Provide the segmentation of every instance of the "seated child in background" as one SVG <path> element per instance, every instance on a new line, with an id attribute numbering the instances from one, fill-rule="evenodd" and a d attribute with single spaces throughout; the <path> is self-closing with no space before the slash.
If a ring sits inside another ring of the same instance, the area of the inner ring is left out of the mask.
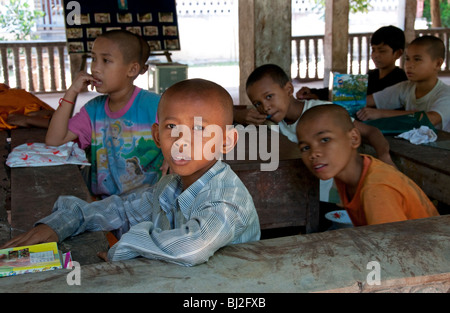
<path id="1" fill-rule="evenodd" d="M 32 94 L 22 89 L 10 88 L 8 85 L 0 83 L 0 129 L 14 129 L 20 127 L 34 127 L 47 128 L 51 117 L 55 110 L 47 104 Z"/>
<path id="2" fill-rule="evenodd" d="M 367 98 L 367 107 L 357 112 L 357 117 L 362 121 L 408 114 L 418 111 L 425 111 L 431 123 L 438 129 L 450 132 L 450 86 L 447 85 L 437 77 L 445 58 L 445 46 L 441 39 L 433 36 L 424 36 L 417 38 L 411 42 L 406 51 L 405 69 L 409 80 L 395 85 L 375 93 Z"/>
<path id="3" fill-rule="evenodd" d="M 344 207 L 347 211 L 352 221 L 354 226 L 359 226 L 392 222 L 429 217 L 439 215 L 435 207 L 422 190 L 410 179 L 392 166 L 386 164 L 371 156 L 359 154 L 357 150 L 361 142 L 360 132 L 353 124 L 347 111 L 338 105 L 331 104 L 311 108 L 304 113 L 298 122 L 297 129 L 298 143 L 304 164 L 314 175 L 321 179 L 327 179 L 334 178 Z"/>
<path id="4" fill-rule="evenodd" d="M 93 195 L 101 198 L 114 194 L 123 195 L 146 185 L 151 185 L 157 182 L 162 174 L 160 170 L 163 160 L 161 150 L 156 146 L 152 136 L 151 126 L 156 120 L 156 113 L 160 96 L 135 86 L 133 82 L 139 74 L 145 71 L 143 60 L 148 60 L 149 48 L 142 47 L 146 42 L 130 32 L 121 30 L 115 30 L 107 32 L 96 38 L 92 50 L 91 74 L 84 72 L 79 73 L 71 86 L 60 101 L 60 105 L 54 114 L 49 127 L 46 138 L 46 144 L 57 146 L 73 140 L 78 140 L 81 149 L 91 147 L 91 170 L 90 189 Z M 89 101 L 76 115 L 71 118 L 72 112 L 77 95 L 89 85 L 95 87 L 97 91 L 104 94 Z M 130 171 L 127 171 L 127 160 L 133 159 L 138 161 L 139 171 L 134 171 L 142 176 L 138 179 L 130 179 Z"/>
<path id="5" fill-rule="evenodd" d="M 385 26 L 380 28 L 372 35 L 370 44 L 372 49 L 371 58 L 375 65 L 376 69 L 368 71 L 368 84 L 367 95 L 371 95 L 375 92 L 382 90 L 399 82 L 408 80 L 404 70 L 395 65 L 396 62 L 403 54 L 405 47 L 405 36 L 403 30 L 394 26 Z M 329 99 L 329 92 L 328 88 L 316 89 L 310 89 L 307 87 L 302 87 L 295 96 L 299 99 Z"/>
<path id="6" fill-rule="evenodd" d="M 153 124 L 155 141 L 162 151 L 174 174 L 167 175 L 134 200 L 125 200 L 117 196 L 111 196 L 103 200 L 87 203 L 75 197 L 61 196 L 55 204 L 53 214 L 39 221 L 37 226 L 28 232 L 13 239 L 5 245 L 9 247 L 37 243 L 45 241 L 60 241 L 85 231 L 108 230 L 119 230 L 124 233 L 118 242 L 109 250 L 108 254 L 103 253 L 99 255 L 112 261 L 134 258 L 139 256 L 187 265 L 196 265 L 207 261 L 218 249 L 227 245 L 259 240 L 260 236 L 259 220 L 251 196 L 245 186 L 229 166 L 217 158 L 222 154 L 231 151 L 234 147 L 238 138 L 237 130 L 232 127 L 233 117 L 233 101 L 225 89 L 212 82 L 198 79 L 183 81 L 172 86 L 163 94 L 158 110 L 159 125 Z M 212 139 L 206 130 L 215 130 L 215 135 Z M 206 155 L 207 150 L 214 153 L 214 157 Z M 201 136 L 195 141 L 194 136 Z"/>
<path id="7" fill-rule="evenodd" d="M 266 116 L 279 125 L 280 132 L 287 137 L 291 142 L 297 143 L 296 125 L 303 112 L 312 107 L 329 103 L 331 102 L 316 100 L 298 100 L 293 97 L 293 86 L 288 76 L 279 66 L 272 64 L 267 64 L 257 68 L 252 72 L 247 80 L 246 88 L 249 98 L 258 111 Z M 355 125 L 361 133 L 363 138 L 374 148 L 379 158 L 385 162 L 393 165 L 389 152 L 389 145 L 386 139 L 378 129 L 355 120 Z M 325 181 L 321 181 L 321 201 L 329 202 L 329 191 L 332 185 L 332 180 Z"/>

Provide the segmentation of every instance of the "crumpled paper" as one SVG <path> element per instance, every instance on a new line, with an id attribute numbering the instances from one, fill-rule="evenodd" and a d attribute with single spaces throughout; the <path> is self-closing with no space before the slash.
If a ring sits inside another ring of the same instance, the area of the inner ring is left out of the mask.
<path id="1" fill-rule="evenodd" d="M 48 146 L 43 143 L 26 143 L 16 147 L 9 154 L 6 163 L 9 167 L 29 167 L 52 166 L 68 164 L 85 165 L 90 165 L 85 155 L 85 151 L 79 148 L 78 144 L 73 142 L 69 142 L 60 146 Z"/>
<path id="2" fill-rule="evenodd" d="M 433 142 L 437 140 L 437 136 L 435 132 L 427 126 L 422 126 L 419 128 L 415 128 L 412 130 L 399 134 L 396 138 L 402 138 L 407 140 L 416 145 L 432 142 Z"/>

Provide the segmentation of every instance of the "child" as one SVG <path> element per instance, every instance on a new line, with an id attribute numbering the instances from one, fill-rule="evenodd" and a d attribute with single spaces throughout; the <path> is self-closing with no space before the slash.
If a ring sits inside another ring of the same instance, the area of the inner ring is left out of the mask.
<path id="1" fill-rule="evenodd" d="M 450 132 L 450 87 L 444 83 L 437 77 L 445 58 L 445 46 L 441 39 L 433 36 L 416 37 L 407 48 L 406 55 L 405 67 L 409 81 L 399 83 L 367 97 L 367 107 L 357 112 L 357 117 L 363 121 L 381 118 L 408 114 L 418 111 L 425 111 L 431 123 L 438 129 Z"/>
<path id="2" fill-rule="evenodd" d="M 92 167 L 91 171 L 90 188 L 93 195 L 102 198 L 113 194 L 122 195 L 142 186 L 142 181 L 137 181 L 133 184 L 124 184 L 121 178 L 126 176 L 126 160 L 137 157 L 144 176 L 143 184 L 151 185 L 157 182 L 161 174 L 160 169 L 163 159 L 160 149 L 156 147 L 152 135 L 151 125 L 156 119 L 156 111 L 160 96 L 134 86 L 133 81 L 143 70 L 143 60 L 148 58 L 149 50 L 141 46 L 148 43 L 128 31 L 114 30 L 103 34 L 95 40 L 92 50 L 91 74 L 84 72 L 79 73 L 71 86 L 60 101 L 60 105 L 54 114 L 49 127 L 46 138 L 46 144 L 57 146 L 73 140 L 78 140 L 80 147 L 84 149 L 90 146 Z M 77 95 L 89 85 L 106 95 L 99 96 L 88 102 L 74 117 L 70 118 Z"/>
<path id="3" fill-rule="evenodd" d="M 296 125 L 301 115 L 309 108 L 315 106 L 329 103 L 329 102 L 318 100 L 298 100 L 293 97 L 293 86 L 287 75 L 278 65 L 268 64 L 260 67 L 250 74 L 246 84 L 247 93 L 252 103 L 260 113 L 279 125 L 280 132 L 293 142 L 297 143 Z M 373 146 L 379 158 L 389 164 L 393 164 L 389 152 L 389 144 L 382 134 L 377 128 L 370 126 L 355 120 L 355 125 L 369 144 Z M 328 190 L 331 188 L 332 180 L 327 182 L 321 181 L 321 200 L 328 203 Z"/>
<path id="4" fill-rule="evenodd" d="M 439 215 L 435 207 L 425 194 L 413 181 L 393 167 L 369 155 L 360 155 L 357 150 L 361 141 L 360 133 L 353 124 L 346 110 L 338 105 L 331 104 L 314 107 L 305 112 L 300 119 L 297 126 L 297 134 L 303 162 L 314 175 L 321 179 L 327 179 L 334 178 L 343 204 L 349 215 L 354 226 L 359 226 L 393 222 L 435 216 Z"/>
<path id="5" fill-rule="evenodd" d="M 251 196 L 244 185 L 228 165 L 217 159 L 218 155 L 232 150 L 237 140 L 237 131 L 232 127 L 233 105 L 231 96 L 220 86 L 212 82 L 197 79 L 182 81 L 172 86 L 163 94 L 158 110 L 159 124 L 152 125 L 155 141 L 162 151 L 174 174 L 166 175 L 155 185 L 151 187 L 138 198 L 127 201 L 115 195 L 89 204 L 75 197 L 61 196 L 55 204 L 54 211 L 50 216 L 39 221 L 37 226 L 28 232 L 8 242 L 5 246 L 15 246 L 46 241 L 61 241 L 68 237 L 85 231 L 108 230 L 117 229 L 124 234 L 108 253 L 99 254 L 104 258 L 113 261 L 134 258 L 139 256 L 187 265 L 193 265 L 205 262 L 221 247 L 231 244 L 259 240 L 260 236 L 259 220 Z M 216 158 L 207 157 L 207 151 L 214 153 Z M 215 133 L 214 138 L 210 137 L 212 129 Z"/>
<path id="6" fill-rule="evenodd" d="M 403 54 L 405 46 L 405 36 L 403 30 L 393 26 L 385 26 L 380 28 L 372 35 L 370 44 L 372 49 L 371 58 L 375 65 L 376 69 L 368 71 L 368 82 L 367 95 L 371 95 L 375 92 L 382 90 L 399 82 L 408 80 L 404 70 L 395 65 L 396 62 Z M 328 88 L 316 89 L 310 89 L 307 87 L 303 87 L 297 92 L 296 97 L 303 100 L 310 99 L 329 99 L 329 92 Z"/>

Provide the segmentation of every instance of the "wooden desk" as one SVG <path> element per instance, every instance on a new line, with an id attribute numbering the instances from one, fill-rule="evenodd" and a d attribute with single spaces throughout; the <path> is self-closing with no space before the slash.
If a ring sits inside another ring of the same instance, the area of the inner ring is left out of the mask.
<path id="1" fill-rule="evenodd" d="M 415 145 L 404 139 L 397 139 L 392 136 L 386 136 L 390 146 L 390 152 L 392 159 L 400 171 L 412 179 L 415 183 L 419 185 L 426 194 L 430 197 L 450 206 L 450 194 L 449 190 L 450 182 L 450 150 L 441 149 L 426 145 Z M 450 133 L 442 131 L 437 132 L 438 137 L 437 142 L 450 142 Z M 365 144 L 361 149 L 362 153 L 374 154 L 374 150 Z"/>
<path id="2" fill-rule="evenodd" d="M 35 222 L 51 213 L 54 203 L 60 195 L 70 195 L 78 197 L 86 201 L 91 201 L 91 196 L 77 165 L 63 165 L 59 166 L 11 168 L 11 236 L 13 237 L 27 231 L 32 228 Z M 98 233 L 87 233 L 67 240 L 59 244 L 59 248 L 64 252 L 71 250 L 75 260 L 84 265 L 101 261 L 96 256 L 96 252 L 107 250 L 107 242 L 102 232 Z M 11 149 L 24 143 L 39 142 L 45 142 L 46 129 L 32 128 L 19 128 L 11 131 Z"/>
<path id="3" fill-rule="evenodd" d="M 283 135 L 278 133 L 273 133 L 279 135 L 279 145 L 274 146 L 276 155 L 279 160 L 278 167 L 273 171 L 261 171 L 261 165 L 270 163 L 274 159 L 262 160 L 259 152 L 260 147 L 258 143 L 261 130 L 256 132 L 248 129 L 239 132 L 239 141 L 245 141 L 245 156 L 244 160 L 238 160 L 237 150 L 240 149 L 239 143 L 233 151 L 231 160 L 231 154 L 224 157 L 224 161 L 228 163 L 244 183 L 252 196 L 258 213 L 262 230 L 287 227 L 305 226 L 306 232 L 310 233 L 318 230 L 319 218 L 319 180 L 306 168 L 301 160 L 299 151 L 296 145 Z M 273 138 L 271 132 L 267 128 L 267 150 L 262 148 L 263 152 L 270 151 Z M 255 161 L 250 159 L 250 152 L 256 153 L 258 157 Z M 249 142 L 254 143 L 252 147 Z"/>
<path id="4" fill-rule="evenodd" d="M 175 311 L 183 311 L 183 298 L 188 300 L 190 296 L 181 295 L 181 299 L 172 293 L 218 293 L 222 295 L 212 295 L 207 299 L 226 298 L 223 294 L 241 292 L 258 293 L 258 297 L 270 297 L 263 293 L 328 292 L 448 292 L 450 285 L 450 216 L 441 216 L 432 218 L 387 224 L 360 227 L 303 235 L 291 236 L 228 246 L 217 251 L 208 262 L 192 267 L 185 267 L 160 261 L 140 258 L 119 262 L 104 263 L 81 266 L 81 286 L 68 286 L 67 281 L 68 270 L 58 270 L 32 274 L 21 275 L 0 279 L 0 289 L 5 292 L 150 292 L 170 293 L 175 297 L 171 303 Z M 368 285 L 368 278 L 374 278 L 372 265 L 368 270 L 368 264 L 371 260 L 378 262 L 380 271 L 380 285 Z M 270 311 L 279 312 L 281 303 L 273 303 Z"/>

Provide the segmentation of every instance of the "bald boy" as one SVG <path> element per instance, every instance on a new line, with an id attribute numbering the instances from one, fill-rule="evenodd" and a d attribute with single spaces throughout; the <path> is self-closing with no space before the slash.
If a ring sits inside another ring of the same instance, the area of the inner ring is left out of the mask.
<path id="1" fill-rule="evenodd" d="M 115 231 L 119 241 L 107 252 L 102 252 L 98 255 L 105 260 L 114 261 L 143 257 L 189 266 L 205 262 L 219 249 L 228 245 L 258 240 L 260 236 L 259 220 L 251 196 L 245 186 L 229 166 L 217 158 L 206 158 L 205 152 L 211 150 L 219 153 L 226 152 L 233 148 L 237 139 L 236 130 L 226 128 L 226 124 L 232 120 L 231 96 L 219 85 L 205 80 L 197 79 L 180 82 L 172 86 L 163 94 L 158 111 L 158 124 L 154 124 L 152 128 L 155 142 L 160 148 L 173 173 L 165 176 L 156 184 L 148 189 L 138 198 L 127 200 L 117 196 L 111 196 L 103 200 L 89 203 L 75 197 L 61 196 L 55 204 L 51 215 L 37 222 L 37 226 L 30 231 L 8 242 L 5 246 L 16 246 L 51 241 L 60 241 L 85 231 Z M 220 132 L 224 136 L 211 136 L 208 129 Z M 195 140 L 196 136 L 200 137 L 201 141 Z"/>
<path id="2" fill-rule="evenodd" d="M 354 226 L 359 226 L 393 222 L 435 216 L 439 215 L 435 207 L 425 194 L 413 181 L 393 167 L 369 155 L 359 154 L 357 150 L 361 142 L 361 137 L 358 130 L 354 126 L 346 110 L 338 105 L 331 104 L 314 107 L 306 111 L 301 117 L 297 126 L 297 133 L 302 160 L 308 169 L 317 177 L 324 180 L 334 178 L 343 205 L 350 217 Z"/>

